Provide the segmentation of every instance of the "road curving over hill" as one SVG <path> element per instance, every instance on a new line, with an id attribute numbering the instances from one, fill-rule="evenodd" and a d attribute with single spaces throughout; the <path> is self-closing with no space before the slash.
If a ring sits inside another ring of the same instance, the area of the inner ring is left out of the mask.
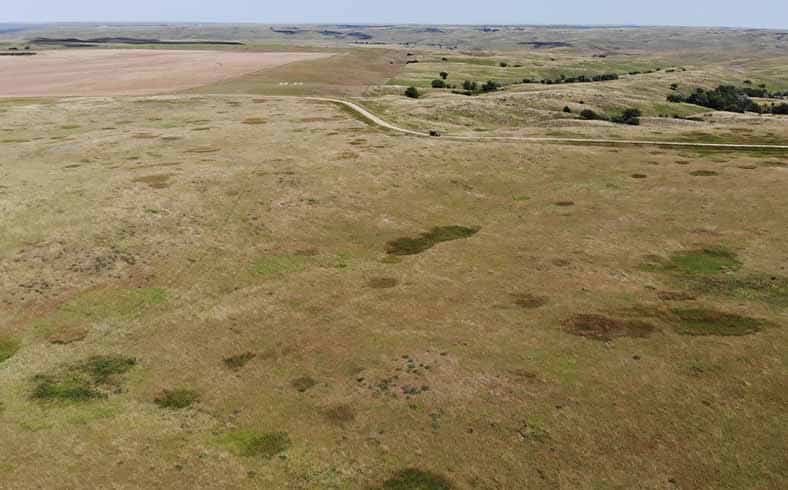
<path id="1" fill-rule="evenodd" d="M 685 147 L 742 150 L 752 149 L 759 150 L 788 150 L 788 145 L 745 144 L 701 143 L 674 141 L 630 140 L 610 139 L 548 137 L 517 137 L 495 136 L 463 136 L 441 135 L 442 139 L 465 141 L 535 142 L 603 145 L 663 146 L 668 147 Z M 265 98 L 279 99 L 292 98 L 322 102 L 327 102 L 341 105 L 353 111 L 371 123 L 382 128 L 404 134 L 420 137 L 430 137 L 430 134 L 413 130 L 402 128 L 388 122 L 357 103 L 341 99 L 320 97 L 270 96 Z"/>

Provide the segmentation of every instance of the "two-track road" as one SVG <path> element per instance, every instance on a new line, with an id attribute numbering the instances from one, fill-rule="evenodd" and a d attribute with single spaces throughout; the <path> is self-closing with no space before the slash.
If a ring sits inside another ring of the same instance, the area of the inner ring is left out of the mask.
<path id="1" fill-rule="evenodd" d="M 673 141 L 631 140 L 609 139 L 577 138 L 543 137 L 516 137 L 494 136 L 460 136 L 443 135 L 442 139 L 473 141 L 536 142 L 582 144 L 655 146 L 688 147 L 728 149 L 744 149 L 788 150 L 788 145 L 744 144 L 700 143 Z M 426 133 L 402 128 L 388 122 L 357 103 L 335 98 L 317 97 L 270 96 L 262 98 L 280 99 L 287 98 L 297 98 L 303 100 L 308 100 L 333 103 L 346 107 L 355 112 L 373 124 L 385 129 L 408 135 L 420 137 L 431 137 Z"/>

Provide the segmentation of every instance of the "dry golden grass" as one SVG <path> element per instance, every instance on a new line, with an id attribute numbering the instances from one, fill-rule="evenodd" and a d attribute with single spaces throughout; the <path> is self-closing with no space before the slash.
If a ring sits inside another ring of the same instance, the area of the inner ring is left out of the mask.
<path id="1" fill-rule="evenodd" d="M 0 101 L 3 158 L 0 162 L 0 344 L 10 356 L 0 363 L 0 482 L 8 488 L 106 486 L 241 488 L 364 488 L 410 480 L 464 488 L 780 488 L 786 482 L 786 311 L 778 293 L 785 282 L 787 183 L 785 155 L 465 142 L 415 138 L 380 132 L 326 104 L 235 96 Z M 39 374 L 63 382 L 95 355 L 134 359 L 136 364 L 102 391 L 107 397 L 85 401 L 44 401 L 30 398 Z M 703 319 L 757 318 L 761 330 L 741 336 L 684 335 L 688 310 L 719 312 Z M 386 246 L 403 238 L 448 237 L 431 229 L 458 225 L 479 231 L 399 257 Z M 724 246 L 741 266 L 730 270 L 697 266 L 689 252 Z M 607 342 L 571 331 L 579 315 L 598 315 L 580 326 L 639 333 L 644 323 L 654 328 L 646 335 L 607 335 Z M 164 393 L 188 393 L 192 406 L 173 410 L 156 405 Z M 698 170 L 713 170 L 717 176 L 693 177 Z M 244 124 L 257 117 L 267 124 Z"/>

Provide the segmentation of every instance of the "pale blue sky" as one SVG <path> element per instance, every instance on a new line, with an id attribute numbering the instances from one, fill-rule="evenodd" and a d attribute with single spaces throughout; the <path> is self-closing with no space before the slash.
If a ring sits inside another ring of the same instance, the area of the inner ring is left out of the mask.
<path id="1" fill-rule="evenodd" d="M 0 22 L 91 21 L 187 21 L 285 23 L 346 23 L 525 24 L 608 24 L 740 26 L 788 29 L 788 0 L 764 0 L 753 2 L 734 0 L 555 0 L 540 1 L 520 0 L 385 0 L 184 0 L 4 0 L 0 15 Z"/>

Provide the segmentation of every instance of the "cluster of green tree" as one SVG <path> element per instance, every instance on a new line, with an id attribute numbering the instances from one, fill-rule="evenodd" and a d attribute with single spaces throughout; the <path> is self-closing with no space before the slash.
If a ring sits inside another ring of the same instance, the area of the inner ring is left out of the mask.
<path id="1" fill-rule="evenodd" d="M 761 84 L 756 87 L 747 86 L 740 88 L 741 91 L 750 97 L 767 98 L 780 98 L 788 96 L 788 91 L 778 92 L 780 91 L 771 92 L 767 89 L 765 84 Z"/>
<path id="2" fill-rule="evenodd" d="M 454 93 L 465 95 L 477 95 L 483 93 L 488 93 L 498 91 L 502 86 L 502 84 L 496 81 L 490 80 L 482 84 L 475 81 L 465 80 L 462 85 L 462 91 L 454 91 Z"/>
<path id="3" fill-rule="evenodd" d="M 585 109 L 580 112 L 580 118 L 587 120 L 595 120 L 608 121 L 619 124 L 636 125 L 640 125 L 640 118 L 642 114 L 639 109 L 629 108 L 623 111 L 621 115 L 614 116 L 611 118 L 604 114 L 598 113 L 590 109 Z M 563 111 L 567 112 L 566 107 Z"/>
<path id="4" fill-rule="evenodd" d="M 777 105 L 773 104 L 770 108 L 770 112 L 773 114 L 784 115 L 788 115 L 788 103 L 782 103 Z"/>
<path id="5" fill-rule="evenodd" d="M 611 118 L 612 122 L 620 124 L 635 125 L 639 125 L 642 114 L 639 109 L 629 108 L 624 110 L 622 114 Z"/>
<path id="6" fill-rule="evenodd" d="M 583 75 L 572 77 L 567 77 L 563 74 L 557 79 L 547 79 L 537 80 L 528 78 L 523 79 L 523 83 L 528 84 L 534 83 L 551 84 L 574 83 L 583 83 L 614 80 L 619 79 L 619 75 L 614 73 L 606 73 L 608 74 L 593 75 L 589 76 Z"/>
<path id="7" fill-rule="evenodd" d="M 680 93 L 673 93 L 668 95 L 667 100 L 671 102 L 679 103 L 683 102 L 722 111 L 735 112 L 756 112 L 760 113 L 764 111 L 763 107 L 756 103 L 741 89 L 731 85 L 721 85 L 713 90 L 706 90 L 702 88 L 698 88 L 691 94 L 687 96 Z"/>

